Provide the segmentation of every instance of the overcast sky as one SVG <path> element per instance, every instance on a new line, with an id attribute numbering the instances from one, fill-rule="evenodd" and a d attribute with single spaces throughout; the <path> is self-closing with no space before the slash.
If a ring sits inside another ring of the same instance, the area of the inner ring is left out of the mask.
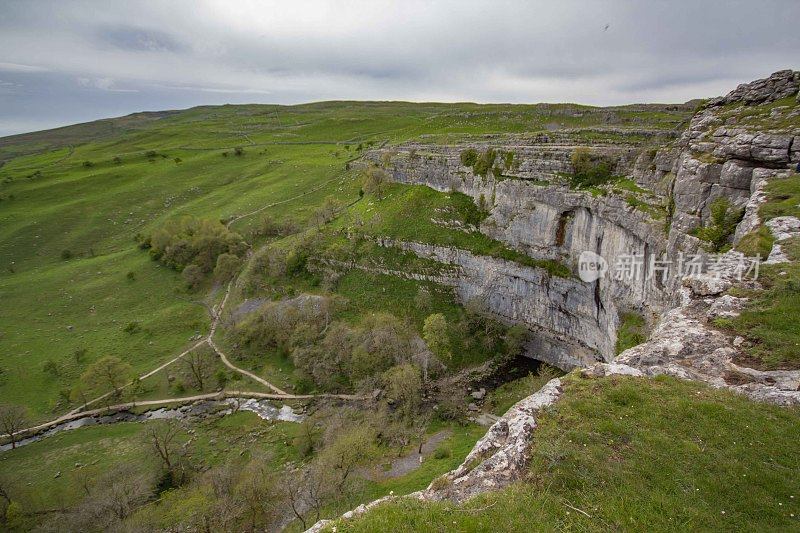
<path id="1" fill-rule="evenodd" d="M 725 93 L 737 85 L 784 68 L 800 68 L 800 0 L 502 1 L 275 1 L 210 0 L 202 1 L 0 1 L 0 136 L 147 110 L 180 109 L 202 104 L 243 103 L 295 103 L 334 99 L 503 102 L 576 102 L 599 105 L 640 102 L 678 102 Z"/>

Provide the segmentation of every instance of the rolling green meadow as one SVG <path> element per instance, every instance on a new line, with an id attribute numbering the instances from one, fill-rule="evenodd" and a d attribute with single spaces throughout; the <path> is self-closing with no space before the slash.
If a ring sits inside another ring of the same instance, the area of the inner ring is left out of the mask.
<path id="1" fill-rule="evenodd" d="M 184 215 L 221 220 L 263 209 L 232 224 L 232 229 L 246 237 L 263 216 L 305 225 L 313 211 L 329 196 L 346 205 L 357 199 L 360 182 L 346 164 L 369 146 L 421 138 L 433 142 L 447 142 L 468 135 L 540 131 L 549 128 L 597 127 L 611 113 L 621 126 L 672 129 L 686 119 L 687 111 L 656 106 L 631 106 L 603 109 L 567 104 L 518 105 L 418 104 L 379 102 L 328 102 L 295 106 L 266 105 L 199 107 L 184 111 L 134 115 L 0 140 L 0 335 L 0 399 L 29 406 L 34 419 L 43 420 L 65 408 L 59 400 L 92 361 L 107 355 L 120 356 L 140 374 L 170 359 L 188 345 L 191 337 L 208 330 L 210 320 L 202 307 L 192 303 L 199 295 L 184 293 L 179 274 L 155 262 L 135 246 L 135 235 L 148 233 L 168 220 Z M 382 234 L 404 236 L 419 233 L 408 214 L 403 191 L 397 201 L 387 208 Z M 444 238 L 449 233 L 423 228 L 422 236 Z M 141 331 L 132 335 L 122 330 L 131 322 L 140 322 Z M 494 244 L 476 241 L 474 249 L 485 251 Z M 208 299 L 219 292 L 208 286 Z M 74 352 L 83 350 L 85 355 L 77 359 Z"/>

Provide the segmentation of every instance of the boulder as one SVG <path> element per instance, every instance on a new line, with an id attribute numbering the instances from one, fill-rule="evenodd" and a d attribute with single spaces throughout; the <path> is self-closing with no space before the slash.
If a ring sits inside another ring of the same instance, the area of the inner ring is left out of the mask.
<path id="1" fill-rule="evenodd" d="M 485 388 L 481 388 L 477 391 L 475 391 L 471 392 L 471 397 L 476 400 L 481 400 L 485 397 L 486 393 L 486 392 Z"/>

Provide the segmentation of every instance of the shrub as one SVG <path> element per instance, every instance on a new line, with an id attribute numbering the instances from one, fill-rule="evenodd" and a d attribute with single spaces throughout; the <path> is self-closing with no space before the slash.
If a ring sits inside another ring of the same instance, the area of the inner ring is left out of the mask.
<path id="1" fill-rule="evenodd" d="M 141 325 L 138 321 L 132 321 L 130 322 L 124 326 L 123 331 L 130 334 L 134 334 L 142 330 Z"/>
<path id="2" fill-rule="evenodd" d="M 482 153 L 473 166 L 473 170 L 475 174 L 484 177 L 486 177 L 490 169 L 493 167 L 497 154 L 495 150 L 491 148 Z"/>
<path id="3" fill-rule="evenodd" d="M 443 445 L 439 445 L 435 450 L 433 455 L 435 459 L 443 459 L 448 458 L 452 456 L 452 450 L 448 447 Z"/>
<path id="4" fill-rule="evenodd" d="M 194 264 L 188 264 L 183 270 L 181 274 L 182 278 L 189 289 L 194 290 L 202 283 L 204 276 L 202 269 L 198 266 Z"/>
<path id="5" fill-rule="evenodd" d="M 508 170 L 509 169 L 511 169 L 514 165 L 514 159 L 515 155 L 513 151 L 507 151 L 503 153 L 503 160 L 504 168 Z"/>
<path id="6" fill-rule="evenodd" d="M 62 260 L 67 260 L 72 259 L 73 255 L 71 251 L 67 249 L 66 249 L 61 252 L 60 256 Z"/>
<path id="7" fill-rule="evenodd" d="M 238 156 L 242 156 L 244 153 L 244 149 L 241 147 L 235 147 L 234 151 L 234 155 Z"/>
<path id="8" fill-rule="evenodd" d="M 82 163 L 83 167 L 88 168 L 90 168 L 94 166 L 94 163 L 91 161 L 87 160 Z"/>
<path id="9" fill-rule="evenodd" d="M 214 277 L 221 282 L 226 282 L 232 279 L 240 269 L 241 265 L 241 259 L 234 255 L 225 253 L 218 256 L 216 265 L 214 271 Z"/>
<path id="10" fill-rule="evenodd" d="M 385 191 L 387 185 L 388 177 L 384 170 L 374 166 L 370 166 L 364 171 L 363 178 L 363 189 L 366 193 L 375 195 L 378 199 L 382 199 L 384 197 Z"/>
<path id="11" fill-rule="evenodd" d="M 53 377 L 58 377 L 60 373 L 58 366 L 53 359 L 47 359 L 44 363 L 42 368 L 43 372 Z"/>
<path id="12" fill-rule="evenodd" d="M 613 171 L 615 166 L 615 162 L 607 157 L 594 154 L 587 148 L 583 147 L 579 147 L 572 153 L 571 160 L 574 172 L 571 178 L 572 187 L 583 188 L 598 186 L 607 182 L 613 177 Z"/>
<path id="13" fill-rule="evenodd" d="M 182 270 L 190 264 L 196 265 L 202 273 L 209 273 L 215 268 L 219 255 L 227 253 L 238 257 L 244 255 L 247 245 L 239 234 L 231 231 L 218 221 L 186 216 L 179 219 L 169 221 L 146 238 L 140 239 L 140 247 L 149 247 L 151 256 L 166 265 L 177 270 Z"/>
<path id="14" fill-rule="evenodd" d="M 130 281 L 134 281 L 136 276 L 135 277 L 135 272 L 131 271 L 128 271 L 126 275 L 126 279 Z"/>
<path id="15" fill-rule="evenodd" d="M 722 252 L 730 248 L 729 241 L 735 230 L 737 225 L 744 215 L 744 209 L 733 209 L 728 199 L 723 196 L 714 200 L 710 206 L 710 217 L 709 224 L 705 226 L 697 228 L 692 232 L 698 238 L 707 242 L 709 250 L 715 252 Z"/>
<path id="16" fill-rule="evenodd" d="M 224 389 L 228 382 L 229 378 L 228 373 L 223 369 L 218 369 L 215 374 L 215 379 L 217 383 L 219 389 Z"/>
<path id="17" fill-rule="evenodd" d="M 460 154 L 460 161 L 463 166 L 472 167 L 474 166 L 478 159 L 478 152 L 474 149 L 470 148 L 463 150 Z"/>
<path id="18" fill-rule="evenodd" d="M 315 224 L 319 227 L 332 221 L 341 207 L 340 203 L 332 196 L 327 196 L 322 205 L 313 213 L 312 218 Z"/>

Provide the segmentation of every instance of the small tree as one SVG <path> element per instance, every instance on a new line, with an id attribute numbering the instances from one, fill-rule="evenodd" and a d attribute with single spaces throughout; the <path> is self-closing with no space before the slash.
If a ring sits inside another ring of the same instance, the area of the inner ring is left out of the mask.
<path id="1" fill-rule="evenodd" d="M 183 357 L 183 364 L 188 380 L 195 389 L 203 391 L 211 379 L 213 367 L 213 361 L 206 351 L 197 349 Z"/>
<path id="2" fill-rule="evenodd" d="M 27 410 L 24 406 L 9 404 L 0 404 L 0 427 L 4 433 L 9 437 L 13 449 L 16 447 L 17 437 L 16 433 L 25 428 L 28 418 Z"/>
<path id="3" fill-rule="evenodd" d="M 333 220 L 340 207 L 339 203 L 333 196 L 328 196 L 320 207 L 314 213 L 312 217 L 315 224 L 319 227 Z"/>
<path id="4" fill-rule="evenodd" d="M 177 459 L 177 444 L 175 440 L 178 436 L 178 432 L 180 428 L 175 420 L 169 419 L 149 424 L 145 433 L 150 444 L 163 464 L 165 469 L 170 473 L 175 466 Z"/>
<path id="5" fill-rule="evenodd" d="M 383 199 L 387 184 L 387 176 L 385 171 L 377 167 L 371 166 L 364 171 L 363 185 L 363 189 L 366 193 L 375 195 L 379 199 Z"/>
<path id="6" fill-rule="evenodd" d="M 452 358 L 447 322 L 443 314 L 439 313 L 435 313 L 427 317 L 424 322 L 423 329 L 423 337 L 430 350 L 439 358 L 444 360 L 448 360 Z"/>
<path id="7" fill-rule="evenodd" d="M 194 264 L 188 264 L 183 270 L 181 275 L 188 288 L 192 290 L 196 289 L 202 282 L 204 278 L 203 272 L 200 267 Z"/>
<path id="8" fill-rule="evenodd" d="M 321 469 L 325 476 L 330 476 L 327 485 L 336 493 L 341 493 L 345 487 L 346 482 L 355 471 L 358 464 L 369 458 L 375 452 L 375 431 L 368 426 L 360 425 L 341 432 L 334 441 L 319 452 L 315 466 Z"/>
<path id="9" fill-rule="evenodd" d="M 397 412 L 404 418 L 409 419 L 415 414 L 421 403 L 422 389 L 423 385 L 420 370 L 413 364 L 408 363 L 393 367 L 383 374 L 387 397 L 393 400 L 397 408 Z"/>
<path id="10" fill-rule="evenodd" d="M 744 209 L 737 209 L 732 207 L 728 199 L 723 196 L 714 200 L 710 205 L 710 222 L 707 226 L 696 229 L 694 233 L 697 237 L 709 243 L 708 247 L 711 251 L 718 252 L 725 252 L 729 247 L 729 241 L 730 237 L 735 231 L 737 225 L 742 218 L 744 213 Z"/>
<path id="11" fill-rule="evenodd" d="M 92 363 L 82 375 L 80 380 L 73 392 L 73 397 L 82 398 L 85 400 L 85 393 L 90 392 L 99 393 L 111 389 L 115 397 L 120 397 L 123 386 L 130 381 L 132 372 L 131 366 L 127 363 L 114 356 L 106 356 Z"/>
<path id="12" fill-rule="evenodd" d="M 241 503 L 251 531 L 257 531 L 270 524 L 280 516 L 281 509 L 280 500 L 281 493 L 280 484 L 268 459 L 261 457 L 256 457 L 246 465 L 241 475 L 241 480 L 235 488 L 235 493 Z"/>
<path id="13" fill-rule="evenodd" d="M 215 278 L 221 282 L 226 282 L 232 279 L 240 269 L 241 265 L 241 259 L 235 255 L 226 253 L 218 255 L 214 273 Z"/>

